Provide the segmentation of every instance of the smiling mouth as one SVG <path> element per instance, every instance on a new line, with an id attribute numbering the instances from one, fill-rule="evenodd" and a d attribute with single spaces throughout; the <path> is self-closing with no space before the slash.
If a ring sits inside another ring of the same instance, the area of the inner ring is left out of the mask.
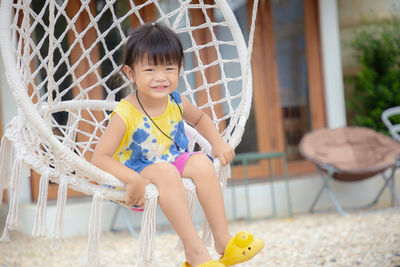
<path id="1" fill-rule="evenodd" d="M 159 85 L 161 86 L 156 86 L 152 87 L 152 89 L 157 90 L 163 90 L 168 89 L 168 86 L 164 85 Z"/>

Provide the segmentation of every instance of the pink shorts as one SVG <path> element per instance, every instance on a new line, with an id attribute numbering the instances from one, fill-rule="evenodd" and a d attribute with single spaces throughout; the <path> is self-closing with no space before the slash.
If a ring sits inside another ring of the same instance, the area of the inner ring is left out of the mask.
<path id="1" fill-rule="evenodd" d="M 196 152 L 190 152 L 184 153 L 178 156 L 172 164 L 176 167 L 180 174 L 181 176 L 182 174 L 184 169 L 188 161 L 191 156 L 196 154 L 200 154 L 203 152 L 198 151 Z M 213 161 L 213 160 L 210 156 L 206 155 L 211 159 L 209 160 Z"/>
<path id="2" fill-rule="evenodd" d="M 196 152 L 190 152 L 184 153 L 178 156 L 172 164 L 173 165 L 176 167 L 180 174 L 181 176 L 188 161 L 191 156 L 196 154 L 200 154 L 203 152 L 198 151 Z M 129 208 L 134 211 L 139 212 L 143 212 L 144 210 L 144 205 L 139 206 L 137 205 L 130 205 Z M 211 158 L 208 154 L 207 156 L 211 159 L 209 160 L 213 161 L 212 156 Z"/>

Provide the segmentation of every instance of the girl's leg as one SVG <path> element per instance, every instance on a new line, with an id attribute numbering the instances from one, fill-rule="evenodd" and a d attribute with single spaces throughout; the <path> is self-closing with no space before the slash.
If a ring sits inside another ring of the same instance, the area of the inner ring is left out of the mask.
<path id="1" fill-rule="evenodd" d="M 140 173 L 143 178 L 148 179 L 154 184 L 156 185 L 159 191 L 159 203 L 161 208 L 176 232 L 183 242 L 187 262 L 194 266 L 212 260 L 203 242 L 199 236 L 196 229 L 192 218 L 190 214 L 186 190 L 185 190 L 179 173 L 175 167 L 169 163 L 159 163 L 148 166 Z"/>
<path id="2" fill-rule="evenodd" d="M 190 157 L 183 171 L 182 177 L 190 177 L 196 185 L 197 195 L 213 233 L 215 249 L 221 255 L 224 253 L 225 247 L 231 237 L 228 230 L 227 222 L 224 205 L 222 190 L 213 164 L 207 156 L 203 154 L 195 154 Z"/>

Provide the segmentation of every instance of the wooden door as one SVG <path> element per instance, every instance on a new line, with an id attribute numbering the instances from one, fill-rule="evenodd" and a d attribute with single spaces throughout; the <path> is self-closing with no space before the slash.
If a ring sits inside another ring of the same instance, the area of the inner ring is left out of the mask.
<path id="1" fill-rule="evenodd" d="M 301 138 L 305 133 L 326 125 L 321 58 L 319 35 L 317 0 L 292 0 L 278 1 L 266 0 L 260 2 L 256 24 L 253 54 L 252 58 L 253 76 L 253 111 L 249 120 L 244 138 L 252 140 L 243 143 L 237 148 L 237 153 L 253 151 L 266 152 L 276 151 L 285 152 L 288 162 L 288 171 L 290 175 L 295 175 L 313 172 L 314 166 L 303 159 L 298 150 L 298 145 Z M 249 177 L 263 177 L 271 171 L 276 174 L 282 174 L 282 163 L 278 160 L 272 164 L 272 170 L 268 170 L 268 165 L 266 161 L 256 162 L 248 167 Z M 242 177 L 242 172 L 240 166 L 234 168 L 234 177 Z M 248 1 L 249 15 L 252 7 L 252 1 Z"/>

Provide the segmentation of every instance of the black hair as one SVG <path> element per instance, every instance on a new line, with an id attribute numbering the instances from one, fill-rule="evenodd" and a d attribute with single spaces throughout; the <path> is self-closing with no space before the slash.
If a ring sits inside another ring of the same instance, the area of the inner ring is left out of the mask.
<path id="1" fill-rule="evenodd" d="M 131 67 L 138 62 L 143 60 L 143 57 L 147 55 L 148 61 L 155 65 L 162 64 L 176 64 L 180 67 L 183 61 L 183 50 L 182 45 L 176 33 L 167 27 L 157 23 L 148 23 L 142 25 L 135 29 L 128 39 L 124 51 L 123 64 Z"/>

